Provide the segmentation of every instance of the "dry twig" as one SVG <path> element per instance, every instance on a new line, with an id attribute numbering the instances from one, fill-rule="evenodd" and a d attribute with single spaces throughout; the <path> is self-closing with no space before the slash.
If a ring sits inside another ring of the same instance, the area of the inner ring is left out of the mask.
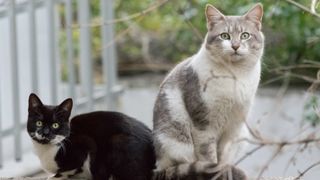
<path id="1" fill-rule="evenodd" d="M 96 22 L 88 24 L 74 24 L 70 27 L 66 27 L 68 28 L 72 28 L 89 27 L 98 27 L 103 25 L 107 25 L 122 22 L 127 21 L 141 17 L 142 17 L 152 12 L 168 2 L 170 1 L 168 0 L 159 0 L 157 1 L 151 5 L 146 9 L 136 13 L 129 15 L 128 16 L 116 19 L 112 19 L 112 20 Z"/>
<path id="2" fill-rule="evenodd" d="M 311 12 L 313 11 L 308 8 L 300 4 L 295 1 L 291 0 L 284 0 L 287 2 L 303 10 L 307 12 L 315 17 L 319 18 L 320 20 L 320 15 L 315 12 Z"/>
<path id="3" fill-rule="evenodd" d="M 302 172 L 299 172 L 299 176 L 298 176 L 293 180 L 298 180 L 303 176 L 309 171 L 313 168 L 319 165 L 320 165 L 320 161 L 317 162 L 311 165 Z"/>
<path id="4" fill-rule="evenodd" d="M 261 179 L 262 176 L 265 171 L 269 166 L 272 161 L 279 155 L 283 147 L 284 146 L 279 145 L 281 146 L 278 146 L 277 150 L 274 152 L 272 156 L 265 164 L 261 169 L 257 177 L 257 180 Z"/>

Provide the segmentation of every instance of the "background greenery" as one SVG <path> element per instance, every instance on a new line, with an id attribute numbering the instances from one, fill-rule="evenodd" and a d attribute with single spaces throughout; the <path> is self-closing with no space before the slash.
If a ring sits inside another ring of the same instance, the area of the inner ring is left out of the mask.
<path id="1" fill-rule="evenodd" d="M 192 28 L 190 24 L 204 36 L 206 32 L 204 12 L 204 8 L 208 1 L 200 0 L 194 1 L 172 1 L 166 4 L 158 10 L 145 17 L 139 22 L 129 22 L 135 23 L 139 32 L 140 36 L 134 36 L 124 37 L 126 40 L 118 46 L 120 62 L 131 61 L 136 62 L 143 59 L 139 42 L 142 36 L 149 36 L 151 40 L 151 54 L 152 60 L 158 60 L 170 63 L 175 63 L 195 53 L 199 48 L 202 41 Z M 320 24 L 318 19 L 290 4 L 284 1 L 272 1 L 262 1 L 265 10 L 264 19 L 263 30 L 266 36 L 266 50 L 264 60 L 264 70 L 263 81 L 271 78 L 277 74 L 281 73 L 273 70 L 283 66 L 305 64 L 306 60 L 316 61 L 320 62 L 320 45 L 319 41 L 320 33 Z M 244 14 L 255 2 L 247 0 L 230 0 L 228 1 L 209 1 L 212 4 L 220 9 L 226 14 Z M 116 16 L 120 17 L 140 11 L 150 5 L 153 1 L 144 1 L 140 3 L 133 1 L 117 1 L 116 6 Z M 307 69 L 295 69 L 292 73 L 304 74 L 315 78 L 316 69 Z M 117 32 L 120 32 L 129 25 L 127 23 L 117 24 Z M 299 2 L 309 7 L 309 0 Z M 294 81 L 298 83 L 303 81 Z"/>
<path id="2" fill-rule="evenodd" d="M 264 0 L 260 1 L 244 0 L 230 0 L 226 1 L 216 0 L 194 0 L 184 1 L 172 0 L 148 14 L 131 20 L 115 24 L 115 31 L 118 36 L 117 41 L 117 46 L 120 74 L 136 73 L 149 71 L 150 72 L 167 71 L 174 64 L 195 53 L 199 48 L 206 32 L 204 10 L 206 4 L 210 3 L 217 7 L 225 14 L 244 14 L 255 2 L 261 2 L 264 6 L 263 30 L 266 37 L 266 47 L 263 64 L 263 82 L 277 80 L 279 80 L 274 82 L 280 82 L 285 77 L 290 76 L 294 84 L 305 83 L 305 79 L 297 75 L 305 75 L 311 78 L 315 78 L 320 62 L 320 19 L 309 14 L 283 0 Z M 115 18 L 121 18 L 144 10 L 158 2 L 153 0 L 133 1 L 116 0 L 114 5 L 115 11 Z M 100 27 L 95 27 L 91 29 L 92 33 L 92 56 L 95 60 L 95 64 L 99 65 L 101 61 L 101 50 L 104 46 L 101 44 Z M 91 0 L 92 22 L 100 22 L 100 0 Z M 79 36 L 79 32 L 76 28 L 74 31 L 74 39 L 76 50 Z M 65 50 L 65 34 L 62 30 L 61 37 L 61 49 Z M 310 6 L 310 0 L 299 0 L 298 2 L 308 7 Z M 295 66 L 304 64 L 313 64 L 308 67 L 299 68 Z M 282 68 L 289 65 L 294 68 L 284 69 Z M 63 18 L 63 6 L 61 12 Z"/>
<path id="3" fill-rule="evenodd" d="M 300 86 L 306 86 L 317 80 L 317 73 L 320 67 L 320 19 L 284 0 L 263 0 L 259 1 L 245 0 L 190 0 L 186 1 L 178 0 L 170 0 L 160 7 L 149 13 L 123 22 L 115 23 L 116 40 L 119 74 L 122 75 L 145 73 L 164 73 L 171 69 L 175 64 L 189 56 L 193 55 L 199 48 L 202 42 L 206 32 L 206 26 L 204 12 L 205 4 L 210 3 L 228 15 L 240 15 L 245 13 L 253 5 L 258 2 L 262 3 L 264 7 L 263 29 L 266 39 L 266 46 L 263 61 L 263 73 L 261 86 L 271 85 Z M 159 3 L 162 0 L 150 0 L 136 1 L 114 0 L 115 19 L 126 17 L 144 10 Z M 101 26 L 91 27 L 92 37 L 92 58 L 94 61 L 95 79 L 98 82 L 102 81 L 100 75 L 101 70 L 101 51 L 104 46 L 101 42 L 101 36 L 100 34 Z M 320 122 L 319 116 L 309 112 L 314 112 L 314 107 L 318 107 L 318 99 L 312 96 L 309 104 L 305 105 L 305 118 L 313 124 Z M 66 42 L 64 22 L 64 7 L 61 5 L 60 10 L 62 28 L 60 38 L 60 44 L 62 56 L 66 56 Z M 100 0 L 90 0 L 91 6 L 92 22 L 101 22 L 100 11 Z M 78 55 L 79 28 L 74 28 L 73 35 L 75 51 Z M 303 6 L 310 7 L 310 0 L 295 0 Z M 75 9 L 74 23 L 77 24 L 76 1 L 73 1 Z M 67 79 L 67 69 L 64 65 L 63 69 L 64 79 Z M 320 78 L 320 73 L 318 73 L 318 82 Z M 78 57 L 76 57 L 75 62 L 77 62 Z"/>

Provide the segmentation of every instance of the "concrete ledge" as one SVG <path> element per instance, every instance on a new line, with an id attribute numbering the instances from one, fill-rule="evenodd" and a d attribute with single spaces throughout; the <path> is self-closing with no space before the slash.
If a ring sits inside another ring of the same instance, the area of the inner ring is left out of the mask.
<path id="1" fill-rule="evenodd" d="M 45 180 L 48 178 L 44 177 L 37 177 L 31 178 L 27 177 L 15 178 L 1 178 L 0 176 L 0 180 Z M 258 179 L 260 180 L 293 180 L 296 178 L 294 177 L 267 177 L 263 178 Z M 250 179 L 248 180 L 256 180 L 254 179 L 248 178 Z M 299 180 L 303 180 L 301 179 L 303 178 L 299 179 Z M 73 179 L 76 180 L 78 179 Z"/>
<path id="2" fill-rule="evenodd" d="M 0 175 L 3 177 L 23 177 L 27 176 L 29 177 L 34 175 L 35 174 L 40 172 L 41 171 L 41 167 L 39 159 L 37 158 L 33 152 L 30 152 L 26 153 L 21 161 L 17 162 L 15 160 L 5 161 L 4 167 L 1 169 L 0 170 Z M 5 178 L 0 178 L 0 180 L 1 180 Z"/>
<path id="3" fill-rule="evenodd" d="M 9 178 L 1 178 L 0 176 L 0 180 L 45 180 L 48 178 L 44 177 L 37 177 L 33 178 L 25 177 Z"/>

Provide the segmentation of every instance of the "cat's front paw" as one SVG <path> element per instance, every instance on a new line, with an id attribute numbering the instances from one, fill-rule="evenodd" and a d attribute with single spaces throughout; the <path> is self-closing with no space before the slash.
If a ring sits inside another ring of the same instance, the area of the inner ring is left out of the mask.
<path id="1" fill-rule="evenodd" d="M 247 177 L 243 170 L 240 169 L 234 166 L 227 165 L 219 168 L 220 169 L 218 173 L 214 174 L 216 175 L 210 180 L 247 180 Z"/>
<path id="2" fill-rule="evenodd" d="M 58 177 L 57 175 L 57 174 L 50 177 L 47 178 L 47 180 L 66 180 L 68 179 L 60 175 Z"/>
<path id="3" fill-rule="evenodd" d="M 233 180 L 247 180 L 247 177 L 244 171 L 234 166 L 232 166 L 232 170 Z"/>

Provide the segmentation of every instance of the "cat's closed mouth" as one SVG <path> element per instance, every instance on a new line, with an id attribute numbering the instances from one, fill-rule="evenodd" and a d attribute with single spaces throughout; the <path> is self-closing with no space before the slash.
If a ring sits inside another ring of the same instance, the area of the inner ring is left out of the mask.
<path id="1" fill-rule="evenodd" d="M 43 138 L 41 139 L 36 137 L 34 138 L 33 139 L 33 140 L 41 144 L 46 144 L 50 143 L 50 140 L 47 138 Z"/>
<path id="2" fill-rule="evenodd" d="M 241 53 L 240 55 L 237 51 L 231 54 L 233 56 L 241 56 Z"/>

